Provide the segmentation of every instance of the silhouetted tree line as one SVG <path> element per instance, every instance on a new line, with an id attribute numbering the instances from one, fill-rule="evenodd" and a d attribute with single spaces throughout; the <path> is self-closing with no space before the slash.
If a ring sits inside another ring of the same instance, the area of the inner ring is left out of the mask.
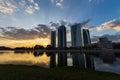
<path id="1" fill-rule="evenodd" d="M 34 48 L 34 56 L 36 56 L 36 57 L 43 54 L 44 53 L 40 53 L 40 52 L 36 50 L 75 50 L 73 49 L 78 50 L 92 50 L 97 48 L 97 46 L 93 44 L 94 45 L 90 45 L 83 47 L 65 47 L 61 48 L 57 47 L 56 48 L 51 46 L 52 45 L 46 45 L 48 46 L 44 47 L 40 45 L 35 45 Z M 50 52 L 45 53 L 48 55 L 46 56 L 49 56 L 53 53 Z M 89 54 L 90 54 L 90 53 L 89 52 Z M 93 54 L 93 53 L 92 52 L 92 54 Z"/>
<path id="2" fill-rule="evenodd" d="M 16 47 L 15 49 L 14 47 L 14 52 L 17 53 L 30 53 L 33 49 L 34 48 L 26 47 Z"/>
<path id="3" fill-rule="evenodd" d="M 0 50 L 13 50 L 13 49 L 8 47 L 2 46 L 0 46 Z"/>
<path id="4" fill-rule="evenodd" d="M 45 49 L 44 46 L 40 45 L 35 45 L 34 48 L 34 50 L 43 49 Z"/>
<path id="5" fill-rule="evenodd" d="M 0 46 L 0 50 L 36 50 L 43 49 L 50 50 L 54 49 L 52 50 L 59 49 L 57 50 L 62 49 L 64 50 L 69 49 L 80 49 L 78 50 L 83 49 L 88 49 L 86 50 L 91 49 L 97 49 L 98 47 L 97 48 L 97 43 L 96 43 L 82 47 L 67 47 L 59 48 L 57 47 L 55 48 L 50 45 L 48 45 L 45 47 L 41 45 L 36 45 L 33 47 L 19 47 L 13 48 L 2 46 Z M 113 45 L 113 49 L 120 49 L 120 43 L 112 43 Z"/>
<path id="6" fill-rule="evenodd" d="M 82 47 L 65 47 L 61 48 L 57 47 L 56 48 L 51 46 L 52 45 L 48 45 L 45 47 L 41 45 L 36 45 L 33 47 L 17 47 L 13 49 L 8 47 L 2 46 L 0 46 L 0 50 L 14 50 L 16 54 L 17 53 L 23 53 L 27 52 L 28 53 L 33 52 L 34 54 L 34 56 L 40 56 L 44 53 L 40 53 L 40 52 L 36 50 L 75 50 L 73 49 L 78 50 L 95 50 L 99 49 L 97 45 L 97 43 L 96 43 Z M 112 43 L 113 47 L 113 49 L 120 49 L 120 43 Z M 53 53 L 47 53 L 46 52 L 47 56 L 49 56 Z M 120 53 L 114 53 L 118 56 L 120 56 Z M 95 53 L 94 55 L 98 56 L 99 54 L 98 52 L 97 54 Z M 92 54 L 94 53 L 90 53 L 88 54 Z"/>
<path id="7" fill-rule="evenodd" d="M 46 47 L 39 45 L 35 45 L 34 48 L 34 53 L 33 53 L 35 57 L 40 56 L 44 55 L 43 54 L 43 52 L 36 51 L 39 50 L 49 50 L 56 49 L 51 46 L 52 45 L 47 45 Z M 46 55 L 49 56 L 53 53 L 50 52 L 47 52 Z"/>
<path id="8" fill-rule="evenodd" d="M 40 45 L 35 45 L 33 48 L 34 51 L 33 54 L 35 57 L 42 56 L 43 54 L 43 52 L 40 52 L 36 50 L 44 49 L 44 46 Z"/>

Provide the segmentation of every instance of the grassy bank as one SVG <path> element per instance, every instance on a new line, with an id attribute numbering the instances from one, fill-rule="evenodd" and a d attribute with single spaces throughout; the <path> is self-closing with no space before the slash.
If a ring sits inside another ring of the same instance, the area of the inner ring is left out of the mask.
<path id="1" fill-rule="evenodd" d="M 15 65 L 0 65 L 0 80 L 120 80 L 120 75 L 114 74 L 115 73 L 102 72 L 87 70 L 80 70 L 72 67 L 60 68 L 47 69 L 35 66 L 31 66 Z"/>

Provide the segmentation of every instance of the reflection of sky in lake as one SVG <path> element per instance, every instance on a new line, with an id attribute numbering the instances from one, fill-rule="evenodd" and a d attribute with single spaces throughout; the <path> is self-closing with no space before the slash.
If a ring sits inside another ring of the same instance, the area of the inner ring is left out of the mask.
<path id="1" fill-rule="evenodd" d="M 43 55 L 35 57 L 33 54 L 34 53 L 14 53 L 14 51 L 3 51 L 5 52 L 1 51 L 0 52 L 0 64 L 13 64 L 28 65 L 35 65 L 43 67 L 49 67 L 49 63 L 50 57 L 46 56 L 45 52 Z M 112 72 L 119 73 L 120 75 L 120 58 L 116 58 L 118 59 L 112 64 L 103 63 L 102 60 L 101 60 L 98 58 L 94 58 L 95 66 L 96 70 L 103 71 Z M 68 66 L 72 66 L 72 61 L 71 56 L 69 56 L 68 61 Z"/>
<path id="2" fill-rule="evenodd" d="M 20 53 L 22 54 L 18 53 L 14 53 L 14 51 L 9 51 L 11 52 L 7 51 L 3 53 L 0 53 L 0 64 L 15 64 L 28 65 L 36 65 L 44 67 L 48 67 L 49 63 L 49 57 L 47 57 L 45 53 L 41 56 L 33 57 L 35 56 L 31 53 L 27 54 L 29 53 Z"/>
<path id="3" fill-rule="evenodd" d="M 94 58 L 94 60 L 95 70 L 100 71 L 113 72 L 119 74 L 120 74 L 120 58 L 117 58 L 115 62 L 113 64 L 103 63 L 103 61 L 102 60 L 98 58 Z M 71 66 L 72 64 L 72 59 L 70 58 L 68 58 L 69 63 L 67 64 Z"/>
<path id="4" fill-rule="evenodd" d="M 95 66 L 96 70 L 102 71 L 113 72 L 120 74 L 120 58 L 117 58 L 115 62 L 112 64 L 103 63 L 102 60 L 101 60 L 98 58 L 94 58 L 95 60 Z"/>

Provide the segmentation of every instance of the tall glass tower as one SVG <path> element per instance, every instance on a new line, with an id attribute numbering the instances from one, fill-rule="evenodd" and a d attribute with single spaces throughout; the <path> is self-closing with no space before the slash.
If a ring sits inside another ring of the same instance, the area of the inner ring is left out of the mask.
<path id="1" fill-rule="evenodd" d="M 90 45 L 91 43 L 90 34 L 88 29 L 83 29 L 83 38 L 84 46 Z M 85 54 L 87 55 L 85 55 L 86 61 L 86 68 L 90 69 L 94 69 L 94 59 L 92 55 Z"/>
<path id="2" fill-rule="evenodd" d="M 71 37 L 72 47 L 82 47 L 82 36 L 81 29 L 82 25 L 80 24 L 76 24 L 72 26 L 71 27 Z M 84 55 L 80 53 L 74 53 L 72 54 L 73 62 L 73 66 L 78 66 L 80 68 L 85 68 L 85 64 Z"/>
<path id="3" fill-rule="evenodd" d="M 56 53 L 52 53 L 50 56 L 50 68 L 56 67 Z M 51 47 L 55 48 L 56 46 L 56 31 L 51 31 Z"/>
<path id="4" fill-rule="evenodd" d="M 66 47 L 66 29 L 64 25 L 63 25 L 59 27 L 58 30 L 58 48 L 62 48 Z M 59 51 L 58 56 L 58 66 L 67 66 L 67 54 L 65 53 L 60 53 Z"/>
<path id="5" fill-rule="evenodd" d="M 83 29 L 83 38 L 84 46 L 91 44 L 90 34 L 88 29 Z"/>

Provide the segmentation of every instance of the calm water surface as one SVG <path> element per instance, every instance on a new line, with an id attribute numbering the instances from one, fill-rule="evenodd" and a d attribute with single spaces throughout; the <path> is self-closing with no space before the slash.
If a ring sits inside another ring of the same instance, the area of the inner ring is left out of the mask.
<path id="1" fill-rule="evenodd" d="M 19 52 L 15 53 L 14 51 L 0 51 L 0 64 L 14 64 L 18 65 L 16 64 L 23 65 L 35 65 L 48 68 L 50 63 L 49 64 L 50 60 L 50 57 L 45 54 L 47 53 L 43 53 L 42 55 L 37 56 L 33 55 L 33 53 L 31 52 L 27 53 L 26 51 L 25 53 Z M 112 64 L 103 63 L 102 60 L 101 60 L 98 58 L 94 58 L 95 68 L 95 69 L 99 71 L 103 71 L 112 72 L 120 74 L 120 58 L 116 58 L 118 59 Z M 72 60 L 70 56 L 68 58 L 68 66 L 72 66 Z"/>
<path id="2" fill-rule="evenodd" d="M 32 52 L 28 53 L 27 52 L 25 53 L 17 53 L 19 52 L 15 53 L 13 52 L 15 51 L 0 51 L 0 64 L 13 64 L 28 65 L 35 65 L 44 67 L 48 67 L 49 65 L 49 61 L 50 57 L 49 57 L 44 53 L 43 55 L 35 57 Z"/>

